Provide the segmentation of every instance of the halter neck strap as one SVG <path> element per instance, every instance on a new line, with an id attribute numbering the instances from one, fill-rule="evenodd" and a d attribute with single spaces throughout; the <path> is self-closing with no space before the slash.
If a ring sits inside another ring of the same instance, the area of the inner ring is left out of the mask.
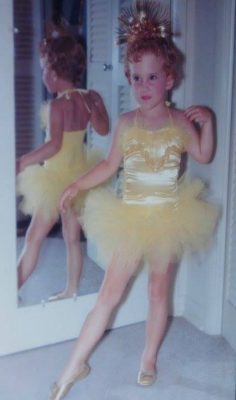
<path id="1" fill-rule="evenodd" d="M 72 93 L 76 92 L 80 95 L 83 100 L 84 105 L 88 112 L 91 114 L 91 110 L 88 104 L 84 95 L 89 92 L 88 91 L 88 90 L 81 89 L 77 88 L 69 88 L 71 89 L 67 89 L 59 93 L 58 92 L 57 98 L 59 99 L 63 97 L 64 95 L 67 100 L 70 100 L 71 96 Z"/>
<path id="2" fill-rule="evenodd" d="M 157 130 L 155 129 L 150 129 L 144 126 L 144 124 L 142 124 L 142 116 L 140 108 L 137 108 L 135 112 L 133 123 L 134 127 L 142 127 L 143 129 L 150 130 Z M 172 114 L 169 103 L 167 105 L 168 118 L 169 124 L 172 127 L 174 127 L 174 122 Z M 140 122 L 140 118 L 141 120 L 141 125 Z"/>
<path id="3" fill-rule="evenodd" d="M 79 92 L 79 89 L 77 88 L 69 88 L 71 89 L 67 89 L 61 92 L 58 92 L 57 97 L 57 99 L 59 99 L 65 96 L 65 97 L 68 101 L 71 97 L 71 94 L 74 92 Z"/>
<path id="4" fill-rule="evenodd" d="M 167 109 L 168 111 L 169 121 L 172 128 L 174 125 L 174 123 L 172 114 L 170 110 L 170 109 L 169 105 Z"/>

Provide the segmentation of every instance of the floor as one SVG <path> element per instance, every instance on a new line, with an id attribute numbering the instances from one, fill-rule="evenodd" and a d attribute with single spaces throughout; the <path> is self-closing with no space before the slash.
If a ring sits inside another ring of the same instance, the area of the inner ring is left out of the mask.
<path id="1" fill-rule="evenodd" d="M 92 369 L 91 374 L 85 379 L 72 388 L 66 399 L 71 400 L 235 400 L 235 376 L 236 354 L 222 337 L 208 335 L 195 328 L 183 318 L 175 318 L 170 320 L 168 330 L 160 351 L 158 366 L 158 379 L 152 387 L 144 388 L 137 386 L 136 381 L 140 356 L 144 338 L 144 323 L 139 323 L 107 332 L 104 338 L 92 356 L 90 362 Z M 73 346 L 73 340 L 62 343 L 0 358 L 0 400 L 47 400 L 50 385 L 58 376 Z"/>
<path id="2" fill-rule="evenodd" d="M 20 290 L 19 293 L 19 306 L 29 306 L 47 301 L 50 296 L 60 291 L 65 287 L 66 279 L 66 257 L 65 244 L 60 234 L 51 237 L 47 237 L 43 243 L 43 244 L 36 270 L 34 272 Z M 86 255 L 86 242 L 80 242 L 84 257 L 84 266 L 77 294 L 78 296 L 97 292 L 101 285 L 104 275 L 104 271 Z M 19 255 L 24 243 L 24 237 L 21 236 L 17 238 L 17 254 Z"/>

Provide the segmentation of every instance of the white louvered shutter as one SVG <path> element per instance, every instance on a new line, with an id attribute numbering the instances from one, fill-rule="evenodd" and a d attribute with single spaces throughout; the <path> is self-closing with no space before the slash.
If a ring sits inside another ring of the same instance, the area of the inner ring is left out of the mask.
<path id="1" fill-rule="evenodd" d="M 96 90 L 102 97 L 109 114 L 111 113 L 111 105 L 112 101 L 111 94 L 112 77 L 111 64 L 111 48 L 112 44 L 111 31 L 112 27 L 111 14 L 112 16 L 111 7 L 111 2 L 108 0 L 89 0 L 87 3 L 87 25 L 88 29 L 87 44 L 87 88 Z M 106 137 L 101 137 L 97 135 L 91 126 L 88 133 L 88 143 L 90 148 L 98 147 L 105 153 L 109 145 L 109 139 Z M 104 64 L 108 68 L 104 72 Z"/>
<path id="2" fill-rule="evenodd" d="M 97 90 L 102 96 L 108 111 L 110 119 L 111 131 L 120 114 L 130 109 L 130 89 L 123 72 L 123 60 L 120 47 L 115 44 L 118 22 L 117 18 L 121 8 L 131 2 L 128 1 L 115 2 L 111 0 L 91 0 L 87 2 L 88 10 L 88 38 L 87 42 L 88 48 L 88 75 L 87 87 Z M 100 147 L 106 153 L 111 141 L 111 137 L 101 137 L 93 133 L 91 128 L 89 135 L 89 143 L 90 147 Z"/>
<path id="3" fill-rule="evenodd" d="M 38 51 L 39 32 L 41 27 L 40 20 L 40 7 L 36 5 L 33 0 L 22 0 L 20 1 L 14 0 L 14 24 L 16 29 L 15 40 L 15 92 L 16 144 L 16 156 L 18 157 L 34 148 L 38 144 L 42 142 L 43 138 L 40 128 L 39 113 L 39 109 L 42 96 L 41 74 L 39 70 Z M 36 22 L 36 18 L 39 20 Z"/>

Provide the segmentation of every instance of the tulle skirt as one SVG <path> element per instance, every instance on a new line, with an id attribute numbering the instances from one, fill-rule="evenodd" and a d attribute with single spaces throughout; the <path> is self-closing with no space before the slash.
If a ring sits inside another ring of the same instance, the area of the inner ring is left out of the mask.
<path id="1" fill-rule="evenodd" d="M 165 269 L 169 260 L 179 260 L 185 251 L 197 251 L 205 248 L 210 242 L 215 229 L 218 215 L 218 207 L 204 200 L 203 195 L 204 184 L 198 178 L 190 182 L 182 182 L 179 187 L 177 203 L 168 203 L 160 205 L 137 205 L 125 203 L 111 191 L 102 188 L 91 191 L 87 196 L 82 213 L 81 221 L 88 237 L 97 244 L 98 255 L 101 261 L 108 265 L 115 254 L 119 254 L 121 265 L 129 265 L 143 258 L 148 260 L 150 256 L 156 255 L 159 262 L 155 268 Z"/>
<path id="2" fill-rule="evenodd" d="M 33 216 L 32 215 L 39 213 L 43 216 L 45 220 L 56 219 L 59 217 L 59 202 L 62 194 L 66 187 L 76 180 L 80 176 L 84 174 L 94 165 L 99 161 L 99 155 L 93 154 L 88 161 L 80 160 L 75 168 L 61 165 L 60 167 L 45 163 L 44 165 L 33 165 L 28 167 L 17 176 L 17 186 L 16 190 L 18 196 L 22 196 L 19 207 L 24 214 Z M 78 212 L 79 212 L 84 202 L 86 192 L 82 192 L 73 200 L 72 207 Z"/>

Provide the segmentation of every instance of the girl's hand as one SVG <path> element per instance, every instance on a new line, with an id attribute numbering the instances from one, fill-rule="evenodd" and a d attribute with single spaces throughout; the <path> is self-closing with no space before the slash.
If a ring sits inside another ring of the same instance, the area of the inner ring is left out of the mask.
<path id="1" fill-rule="evenodd" d="M 100 95 L 95 91 L 93 90 L 89 90 L 88 95 L 91 111 L 92 110 L 94 106 L 96 108 L 100 106 L 102 102 L 101 99 Z"/>
<path id="2" fill-rule="evenodd" d="M 206 107 L 200 106 L 191 106 L 185 110 L 184 115 L 185 117 L 186 129 L 189 133 L 191 138 L 188 144 L 187 149 L 188 153 L 192 156 L 195 161 L 202 163 L 207 163 L 211 161 L 214 149 L 214 137 L 215 133 L 214 128 L 213 112 Z"/>
<path id="3" fill-rule="evenodd" d="M 68 208 L 69 208 L 71 201 L 75 198 L 79 191 L 76 183 L 74 183 L 67 187 L 67 188 L 63 193 L 60 199 L 60 209 L 62 213 L 65 213 Z"/>
<path id="4" fill-rule="evenodd" d="M 91 124 L 98 134 L 103 135 L 104 135 L 108 134 L 109 130 L 109 119 L 106 108 L 103 101 L 101 97 L 97 92 L 93 90 L 89 90 L 87 97 L 88 105 L 91 111 L 91 115 L 90 120 Z"/>
<path id="5" fill-rule="evenodd" d="M 200 106 L 191 106 L 184 111 L 184 114 L 189 121 L 197 123 L 201 127 L 212 120 L 212 114 L 210 110 L 206 107 Z"/>

